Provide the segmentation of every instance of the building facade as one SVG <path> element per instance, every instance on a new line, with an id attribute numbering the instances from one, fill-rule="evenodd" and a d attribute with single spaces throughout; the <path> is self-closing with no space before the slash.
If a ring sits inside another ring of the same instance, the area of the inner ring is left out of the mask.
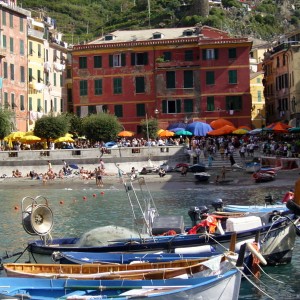
<path id="1" fill-rule="evenodd" d="M 1 76 L 0 87 L 0 99 L 1 107 L 11 110 L 12 114 L 11 125 L 11 130 L 21 130 L 25 131 L 27 128 L 28 107 L 27 102 L 28 97 L 27 90 L 27 17 L 30 17 L 30 12 L 16 6 L 15 1 L 0 1 L 0 38 L 1 42 L 0 53 Z"/>
<path id="2" fill-rule="evenodd" d="M 232 38 L 225 32 L 206 26 L 200 27 L 127 31 L 117 31 L 100 38 L 86 45 L 75 45 L 72 52 L 73 103 L 75 112 L 82 117 L 91 113 L 108 112 L 117 116 L 125 128 L 139 133 L 141 120 L 152 117 L 158 119 L 159 125 L 163 128 L 174 122 L 187 122 L 198 120 L 209 122 L 221 117 L 231 120 L 236 126 L 243 125 L 251 126 L 251 103 L 250 88 L 249 55 L 252 43 L 246 38 Z"/>

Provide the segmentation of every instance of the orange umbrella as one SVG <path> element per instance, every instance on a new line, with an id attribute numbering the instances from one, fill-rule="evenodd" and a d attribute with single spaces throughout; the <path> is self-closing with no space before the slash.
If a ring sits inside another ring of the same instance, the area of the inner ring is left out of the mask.
<path id="1" fill-rule="evenodd" d="M 234 126 L 226 125 L 218 129 L 213 130 L 207 133 L 209 135 L 216 136 L 230 134 L 235 130 L 237 129 Z"/>
<path id="2" fill-rule="evenodd" d="M 278 123 L 273 123 L 270 125 L 266 127 L 269 131 L 279 132 L 283 133 L 287 133 L 288 132 L 288 128 L 290 128 L 292 127 L 288 125 L 281 122 L 276 122 Z"/>
<path id="3" fill-rule="evenodd" d="M 131 137 L 136 133 L 129 131 L 124 131 L 126 130 L 119 132 L 118 135 L 120 137 Z"/>
<path id="4" fill-rule="evenodd" d="M 244 129 L 249 131 L 252 130 L 249 126 L 243 125 L 244 126 L 240 126 L 236 129 Z"/>
<path id="5" fill-rule="evenodd" d="M 167 130 L 164 130 L 159 133 L 158 134 L 159 137 L 171 137 L 175 135 L 175 133 L 171 131 Z"/>
<path id="6" fill-rule="evenodd" d="M 216 120 L 215 120 L 210 123 L 210 126 L 214 129 L 218 129 L 224 127 L 225 125 L 234 126 L 233 123 L 225 119 L 221 118 L 220 118 Z"/>

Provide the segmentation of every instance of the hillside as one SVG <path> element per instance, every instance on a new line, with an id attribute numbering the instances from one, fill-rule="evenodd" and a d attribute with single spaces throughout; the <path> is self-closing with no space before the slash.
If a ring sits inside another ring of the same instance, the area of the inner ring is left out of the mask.
<path id="1" fill-rule="evenodd" d="M 195 13 L 205 0 L 113 0 L 109 1 L 105 0 L 19 0 L 18 5 L 32 11 L 33 16 L 47 15 L 57 20 L 59 30 L 64 33 L 64 40 L 70 43 L 75 44 L 90 40 L 117 29 L 136 29 L 147 28 L 193 26 L 198 23 L 215 27 L 229 32 L 233 35 L 245 35 L 269 41 L 285 32 L 293 30 L 300 26 L 300 0 L 268 0 L 244 1 L 251 4 L 251 10 L 236 0 L 222 0 L 222 6 L 215 6 L 210 8 L 208 16 L 201 16 Z"/>

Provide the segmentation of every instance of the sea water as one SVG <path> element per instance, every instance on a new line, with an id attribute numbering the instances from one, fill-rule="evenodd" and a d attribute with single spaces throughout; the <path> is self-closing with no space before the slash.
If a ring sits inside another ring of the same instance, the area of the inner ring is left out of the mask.
<path id="1" fill-rule="evenodd" d="M 52 237 L 80 237 L 86 232 L 96 227 L 111 225 L 133 228 L 133 218 L 127 195 L 122 185 L 113 186 L 113 184 L 100 190 L 90 186 L 85 189 L 66 189 L 62 188 L 52 189 L 10 189 L 0 190 L 1 211 L 0 226 L 0 256 L 22 252 L 26 249 L 27 241 L 38 238 L 26 233 L 22 225 L 22 210 L 32 203 L 24 196 L 35 197 L 39 195 L 47 197 L 47 202 L 53 213 L 53 228 L 51 232 Z M 197 185 L 188 188 L 178 187 L 175 182 L 174 189 L 152 188 L 151 193 L 160 215 L 182 215 L 186 226 L 192 225 L 188 213 L 189 207 L 205 205 L 212 210 L 211 203 L 214 199 L 222 198 L 225 204 L 263 204 L 265 195 L 271 192 L 275 199 L 280 201 L 284 195 L 292 186 L 279 187 L 273 186 L 271 191 L 269 185 L 258 185 L 246 187 L 242 186 L 233 186 Z M 265 267 L 260 279 L 257 283 L 258 289 L 243 279 L 240 295 L 240 299 L 271 299 L 262 292 L 264 291 L 275 299 L 300 299 L 300 256 L 299 252 L 300 246 L 299 238 L 297 238 L 292 263 L 284 266 L 272 267 Z M 15 256 L 8 260 L 12 262 L 19 258 L 19 262 L 28 260 L 26 251 L 21 257 Z"/>

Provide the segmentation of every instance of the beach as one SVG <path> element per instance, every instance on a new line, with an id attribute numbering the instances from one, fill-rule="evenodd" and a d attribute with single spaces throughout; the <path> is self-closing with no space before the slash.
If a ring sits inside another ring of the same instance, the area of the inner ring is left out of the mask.
<path id="1" fill-rule="evenodd" d="M 287 190 L 293 187 L 296 181 L 300 177 L 299 173 L 299 169 L 287 170 L 278 170 L 275 180 L 269 182 L 259 183 L 255 183 L 251 173 L 247 173 L 243 170 L 226 168 L 225 180 L 221 181 L 218 183 L 215 182 L 217 175 L 221 176 L 221 168 L 214 168 L 207 171 L 211 176 L 209 182 L 204 183 L 198 182 L 195 179 L 193 173 L 188 172 L 186 176 L 182 176 L 179 172 L 169 172 L 163 178 L 159 177 L 158 173 L 150 173 L 146 175 L 137 175 L 140 176 L 144 176 L 147 184 L 153 189 L 173 189 L 192 188 L 199 187 L 203 188 L 208 185 L 210 186 L 224 186 L 228 187 L 245 186 L 252 187 L 265 186 L 270 186 L 270 192 L 272 187 L 286 186 Z M 103 176 L 104 187 L 97 187 L 96 184 L 95 179 L 81 179 L 79 175 L 74 175 L 66 176 L 62 179 L 58 178 L 44 182 L 40 179 L 32 179 L 29 177 L 11 178 L 13 177 L 0 178 L 0 189 L 78 189 L 78 190 L 91 188 L 108 189 L 114 187 L 122 187 L 123 184 L 117 173 L 109 172 Z M 129 175 L 124 175 L 124 179 L 129 179 Z"/>

